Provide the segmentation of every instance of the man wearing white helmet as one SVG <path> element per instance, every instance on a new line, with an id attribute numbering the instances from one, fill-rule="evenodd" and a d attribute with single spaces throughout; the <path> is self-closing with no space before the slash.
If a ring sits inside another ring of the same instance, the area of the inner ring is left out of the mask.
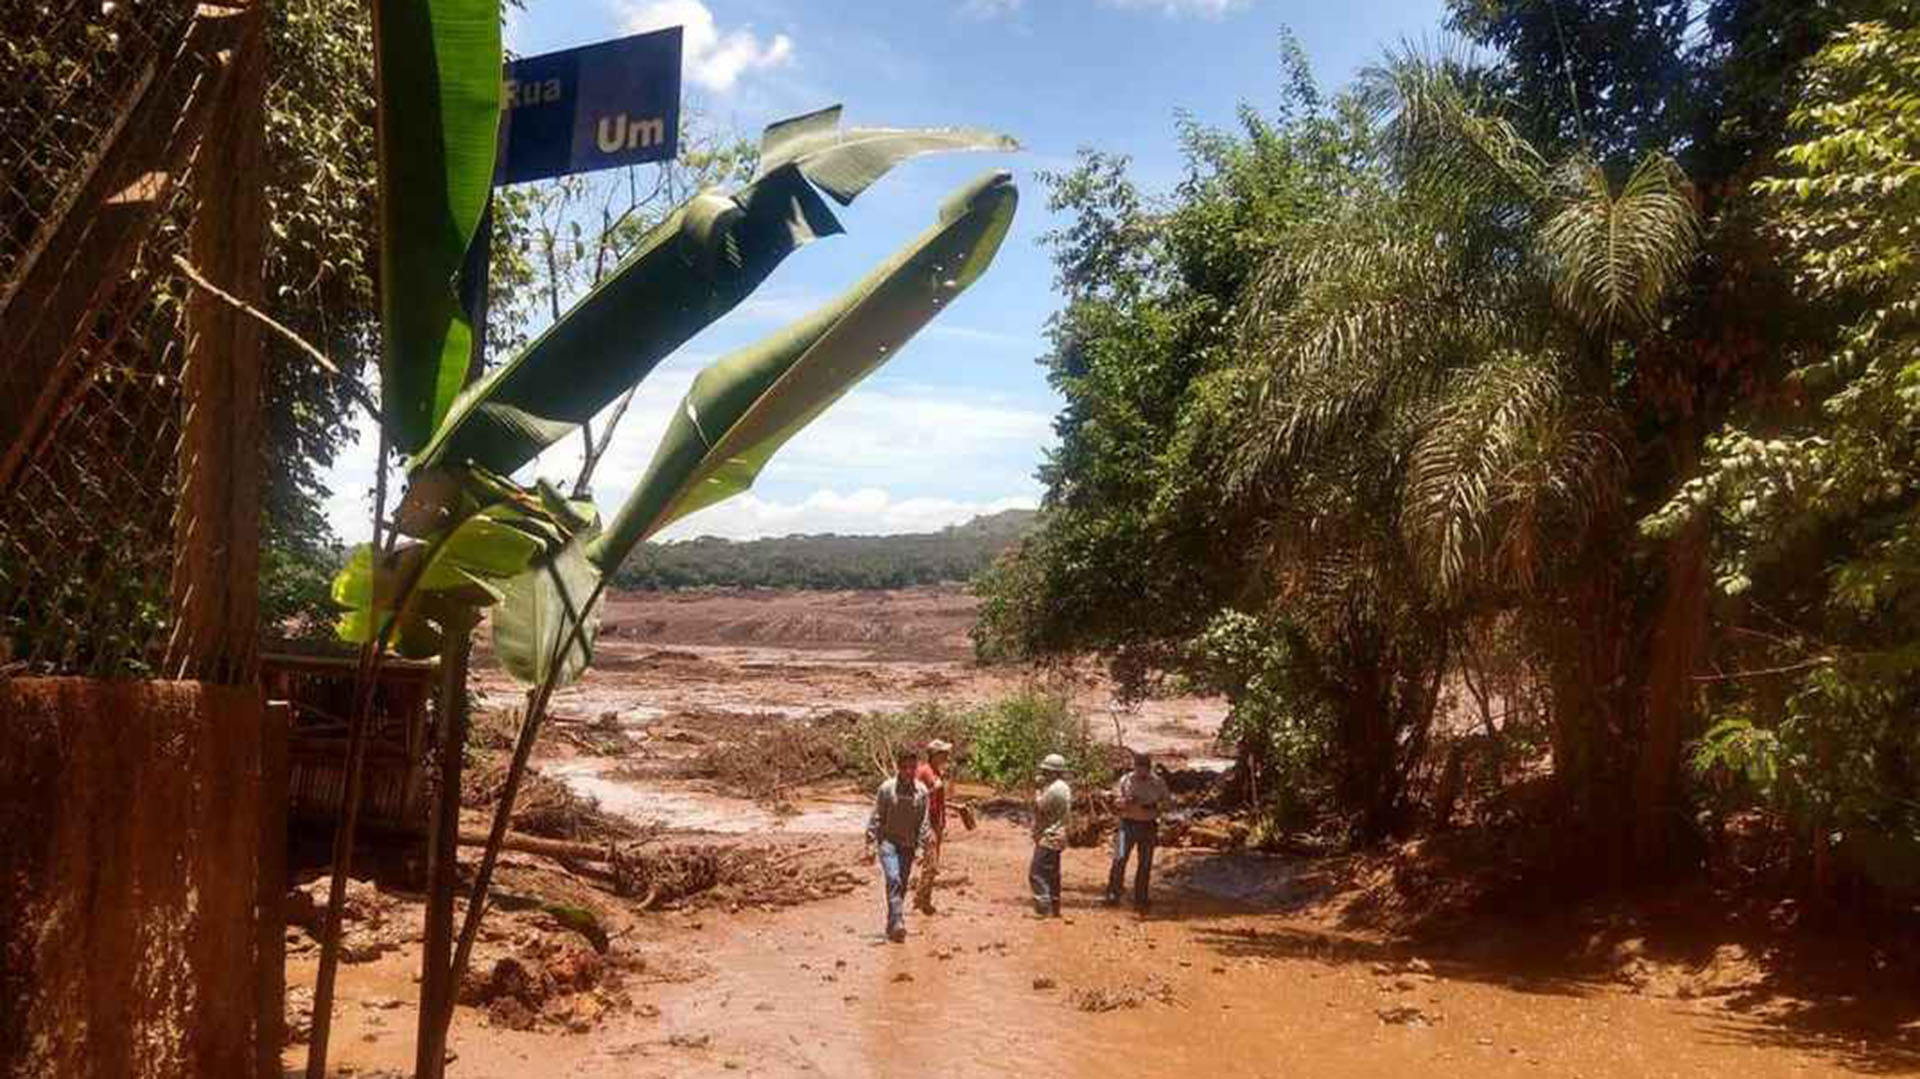
<path id="1" fill-rule="evenodd" d="M 1061 912 L 1061 857 L 1067 843 L 1072 792 L 1065 776 L 1069 768 L 1063 755 L 1053 753 L 1046 756 L 1040 764 L 1042 789 L 1036 794 L 1032 834 L 1035 845 L 1029 872 L 1036 913 L 1041 916 L 1059 916 Z"/>

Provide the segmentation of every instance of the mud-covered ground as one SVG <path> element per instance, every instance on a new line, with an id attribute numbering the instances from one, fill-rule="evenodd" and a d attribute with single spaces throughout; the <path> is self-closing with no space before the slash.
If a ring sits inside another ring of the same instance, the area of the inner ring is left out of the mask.
<path id="1" fill-rule="evenodd" d="M 972 603 L 956 591 L 615 598 L 593 672 L 560 697 L 540 771 L 632 826 L 624 837 L 594 839 L 657 861 L 655 874 L 711 872 L 692 892 L 614 886 L 593 866 L 510 852 L 499 889 L 517 909 L 493 912 L 452 1033 L 452 1076 L 898 1076 L 926 1071 L 967 1076 L 1810 1076 L 1920 1072 L 1920 1004 L 1909 963 L 1867 938 L 1810 938 L 1689 894 L 1464 923 L 1442 932 L 1396 933 L 1360 915 L 1393 868 L 1356 859 L 1313 860 L 1195 848 L 1161 850 L 1150 918 L 1098 905 L 1107 859 L 1098 846 L 1067 852 L 1065 919 L 1033 919 L 1024 900 L 1028 843 L 1020 822 L 988 815 L 972 833 L 953 826 L 936 917 L 914 917 L 906 944 L 884 942 L 878 873 L 860 859 L 866 781 L 836 778 L 755 799 L 691 765 L 756 730 L 922 701 L 979 702 L 1018 688 L 1030 675 L 972 667 L 965 635 Z M 368 886 L 350 930 L 331 1056 L 340 1074 L 406 1074 L 412 1066 L 418 899 Z M 1220 702 L 1179 698 L 1121 710 L 1096 678 L 1069 684 L 1101 734 L 1156 749 L 1168 763 L 1216 767 Z M 311 985 L 311 934 L 294 928 L 289 985 Z M 517 693 L 495 673 L 479 680 L 487 707 L 510 708 Z M 596 944 L 568 911 L 585 911 L 604 940 Z"/>

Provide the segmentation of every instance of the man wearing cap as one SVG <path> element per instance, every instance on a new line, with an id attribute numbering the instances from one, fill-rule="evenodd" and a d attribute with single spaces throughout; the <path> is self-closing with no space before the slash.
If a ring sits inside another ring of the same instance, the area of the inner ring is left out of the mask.
<path id="1" fill-rule="evenodd" d="M 1124 887 L 1126 866 L 1130 853 L 1139 852 L 1134 882 L 1134 906 L 1144 914 L 1150 907 L 1149 889 L 1152 861 L 1157 839 L 1157 822 L 1171 795 L 1166 783 L 1153 772 L 1149 754 L 1135 750 L 1132 755 L 1133 769 L 1121 777 L 1115 789 L 1115 802 L 1119 819 L 1105 901 L 1110 906 L 1120 903 Z"/>
<path id="2" fill-rule="evenodd" d="M 946 818 L 945 813 L 946 784 L 944 778 L 952 748 L 950 743 L 937 738 L 927 743 L 924 759 L 919 765 L 915 780 L 928 791 L 927 815 L 933 839 L 921 859 L 921 870 L 916 890 L 915 907 L 927 916 L 936 913 L 932 900 L 936 874 L 940 865 L 943 851 Z"/>
<path id="3" fill-rule="evenodd" d="M 1035 847 L 1030 865 L 1029 877 L 1037 915 L 1058 917 L 1061 912 L 1061 857 L 1067 843 L 1071 802 L 1071 790 L 1066 780 L 1067 762 L 1059 753 L 1046 755 L 1040 765 L 1042 789 L 1036 795 L 1032 833 Z"/>
<path id="4" fill-rule="evenodd" d="M 868 860 L 877 858 L 882 869 L 886 893 L 888 939 L 897 943 L 905 940 L 905 905 L 915 855 L 926 848 L 932 837 L 928 817 L 928 791 L 917 782 L 918 753 L 911 749 L 902 749 L 896 753 L 896 774 L 879 785 L 866 834 Z"/>

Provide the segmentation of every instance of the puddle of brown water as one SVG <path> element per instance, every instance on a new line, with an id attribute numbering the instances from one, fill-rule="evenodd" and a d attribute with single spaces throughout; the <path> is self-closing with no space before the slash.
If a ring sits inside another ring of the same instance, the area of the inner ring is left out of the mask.
<path id="1" fill-rule="evenodd" d="M 644 824 L 659 823 L 674 831 L 748 835 L 776 832 L 854 835 L 864 831 L 869 809 L 861 803 L 812 800 L 793 814 L 777 814 L 750 800 L 729 798 L 675 781 L 614 778 L 606 774 L 623 762 L 607 758 L 575 758 L 542 763 L 541 772 L 562 782 L 578 794 L 596 799 L 604 810 Z"/>

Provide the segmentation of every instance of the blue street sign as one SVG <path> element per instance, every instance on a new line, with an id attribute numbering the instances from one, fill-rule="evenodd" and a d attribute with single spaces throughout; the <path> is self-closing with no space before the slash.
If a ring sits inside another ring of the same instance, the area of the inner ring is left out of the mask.
<path id="1" fill-rule="evenodd" d="M 672 159 L 677 151 L 682 45 L 682 28 L 673 28 L 518 60 L 506 65 L 502 112 L 501 151 L 494 181 L 496 186 L 619 166 Z"/>

